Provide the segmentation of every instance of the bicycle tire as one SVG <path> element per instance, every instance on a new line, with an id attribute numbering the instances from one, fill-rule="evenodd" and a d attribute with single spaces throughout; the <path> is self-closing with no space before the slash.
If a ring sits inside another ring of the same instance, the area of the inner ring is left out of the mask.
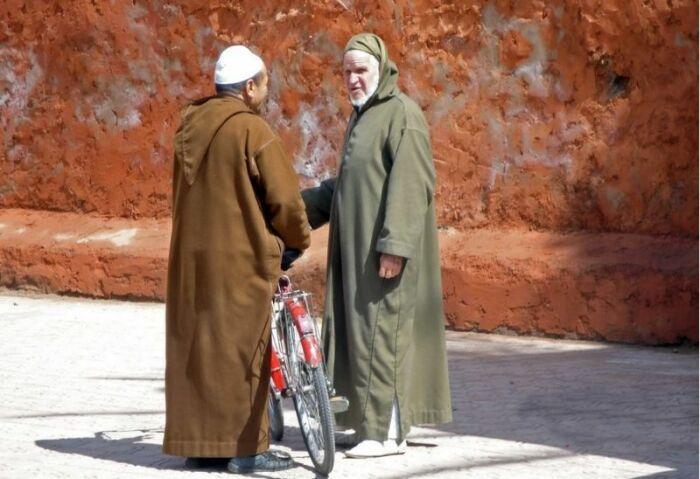
<path id="1" fill-rule="evenodd" d="M 313 464 L 317 472 L 327 476 L 332 471 L 334 464 L 335 449 L 333 416 L 331 409 L 326 378 L 322 367 L 311 368 L 303 362 L 299 368 L 307 371 L 307 375 L 310 371 L 310 384 L 318 407 L 318 418 L 316 418 L 320 423 L 320 430 L 322 437 L 322 445 L 318 446 L 311 436 L 312 432 L 307 421 L 303 419 L 304 409 L 308 408 L 304 397 L 300 391 L 294 397 L 294 405 L 304 442 Z"/>
<path id="2" fill-rule="evenodd" d="M 282 403 L 281 398 L 277 398 L 271 390 L 269 394 L 268 405 L 269 425 L 270 435 L 272 439 L 278 442 L 281 441 L 284 435 L 284 421 Z"/>

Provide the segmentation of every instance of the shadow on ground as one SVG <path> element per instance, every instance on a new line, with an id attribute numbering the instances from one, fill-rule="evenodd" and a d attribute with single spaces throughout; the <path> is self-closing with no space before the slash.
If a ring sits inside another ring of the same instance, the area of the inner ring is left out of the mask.
<path id="1" fill-rule="evenodd" d="M 494 438 L 557 447 L 574 455 L 589 454 L 629 460 L 675 469 L 675 477 L 697 477 L 698 463 L 698 348 L 652 348 L 602 345 L 584 350 L 523 354 L 502 354 L 485 351 L 453 351 L 450 355 L 450 372 L 454 421 L 438 430 L 460 435 Z"/>
<path id="2" fill-rule="evenodd" d="M 184 459 L 175 457 L 162 455 L 160 444 L 147 442 L 161 431 L 153 430 L 142 430 L 140 431 L 116 431 L 95 433 L 94 437 L 39 440 L 35 442 L 37 446 L 53 451 L 70 454 L 79 454 L 98 459 L 107 460 L 138 466 L 149 467 L 158 469 L 179 470 L 184 470 Z M 161 456 L 161 461 L 154 462 L 153 457 Z M 117 437 L 125 435 L 128 437 Z"/>
<path id="3" fill-rule="evenodd" d="M 163 430 L 108 431 L 95 433 L 94 437 L 56 439 L 39 440 L 34 442 L 37 446 L 52 451 L 69 454 L 78 454 L 97 459 L 112 461 L 125 464 L 163 470 L 181 471 L 188 470 L 185 465 L 185 458 L 163 455 L 159 441 L 162 436 Z M 197 469 L 197 472 L 219 473 L 227 471 L 225 467 Z M 259 473 L 248 475 L 249 477 L 267 478 L 271 476 Z M 296 461 L 296 466 L 312 471 L 310 467 Z M 293 428 L 285 428 L 285 433 L 294 436 Z M 293 457 L 298 455 L 293 452 Z"/>
<path id="4" fill-rule="evenodd" d="M 437 429 L 423 429 L 409 439 L 417 446 L 429 446 L 436 435 L 478 436 L 555 447 L 557 451 L 537 457 L 528 457 L 527 462 L 579 455 L 598 455 L 667 467 L 675 471 L 647 477 L 696 477 L 698 465 L 698 358 L 696 349 L 683 350 L 676 355 L 671 348 L 646 348 L 599 345 L 565 350 L 555 347 L 550 351 L 516 352 L 487 342 L 471 343 L 469 350 L 462 346 L 450 351 L 450 373 L 455 422 Z M 105 432 L 86 438 L 40 440 L 35 443 L 45 449 L 157 469 L 184 470 L 184 459 L 162 455 L 160 443 L 154 437 L 163 431 L 144 430 L 140 431 Z M 523 457 L 479 462 L 445 464 L 444 470 L 412 470 L 410 475 L 416 475 L 484 467 L 523 461 Z M 291 448 L 293 458 L 307 457 L 298 427 L 287 427 L 282 445 Z"/>

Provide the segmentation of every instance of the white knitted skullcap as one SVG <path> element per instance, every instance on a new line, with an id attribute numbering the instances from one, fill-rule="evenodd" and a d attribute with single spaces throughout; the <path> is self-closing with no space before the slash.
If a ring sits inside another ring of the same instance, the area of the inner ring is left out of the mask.
<path id="1" fill-rule="evenodd" d="M 262 70 L 263 66 L 263 62 L 261 58 L 256 55 L 243 45 L 235 45 L 227 48 L 221 53 L 216 63 L 214 79 L 216 84 L 232 84 L 241 82 L 250 79 Z"/>

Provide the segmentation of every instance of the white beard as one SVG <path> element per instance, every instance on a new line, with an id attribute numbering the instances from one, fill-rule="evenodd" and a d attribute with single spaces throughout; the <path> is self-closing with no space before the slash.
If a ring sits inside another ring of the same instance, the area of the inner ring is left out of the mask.
<path id="1" fill-rule="evenodd" d="M 368 99 L 372 97 L 376 91 L 377 87 L 378 87 L 379 75 L 377 75 L 369 89 L 366 95 L 358 99 L 349 98 L 351 103 L 354 107 L 360 108 L 366 103 Z"/>

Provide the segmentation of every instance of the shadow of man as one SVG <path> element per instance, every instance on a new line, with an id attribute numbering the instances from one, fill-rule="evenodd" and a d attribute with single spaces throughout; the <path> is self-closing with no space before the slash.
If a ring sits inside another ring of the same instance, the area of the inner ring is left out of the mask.
<path id="1" fill-rule="evenodd" d="M 185 470 L 183 458 L 163 455 L 161 445 L 157 437 L 162 437 L 162 430 L 133 430 L 131 431 L 112 431 L 96 432 L 93 437 L 49 439 L 35 441 L 36 445 L 42 448 L 58 452 L 70 454 L 77 454 L 103 460 L 107 460 L 131 465 L 166 470 Z"/>
<path id="2" fill-rule="evenodd" d="M 50 439 L 36 440 L 35 444 L 40 448 L 67 454 L 77 454 L 97 459 L 160 470 L 175 470 L 179 471 L 190 470 L 185 464 L 185 459 L 181 457 L 167 456 L 162 453 L 162 429 L 146 429 L 144 430 L 112 431 L 96 432 L 93 437 Z M 226 471 L 226 466 L 224 462 L 220 467 L 198 468 L 198 472 L 220 473 Z M 312 468 L 295 461 L 295 466 L 314 472 Z M 249 476 L 263 479 L 272 478 L 264 474 L 258 473 Z"/>

